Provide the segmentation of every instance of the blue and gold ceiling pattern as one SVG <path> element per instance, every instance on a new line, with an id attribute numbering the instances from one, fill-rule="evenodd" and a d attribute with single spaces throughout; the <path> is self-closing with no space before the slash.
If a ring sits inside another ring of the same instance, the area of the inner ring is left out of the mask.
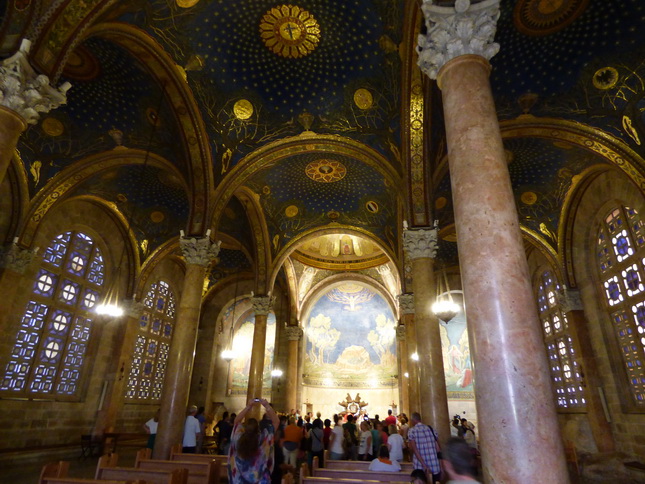
<path id="1" fill-rule="evenodd" d="M 94 175 L 76 187 L 68 196 L 89 195 L 101 198 L 114 204 L 129 224 L 137 240 L 141 256 L 144 258 L 156 248 L 169 239 L 178 236 L 180 231 L 185 228 L 189 210 L 189 204 L 182 182 L 175 176 L 166 171 L 147 165 L 132 166 L 128 165 Z"/>
<path id="2" fill-rule="evenodd" d="M 349 157 L 333 153 L 305 153 L 284 159 L 270 168 L 261 171 L 247 183 L 259 197 L 267 223 L 274 253 L 302 232 L 334 223 L 359 227 L 375 234 L 386 245 L 396 251 L 397 243 L 395 234 L 398 206 L 395 187 L 390 186 L 383 175 L 373 168 Z"/>
<path id="3" fill-rule="evenodd" d="M 189 84 L 198 101 L 208 129 L 216 165 L 215 176 L 224 175 L 244 156 L 257 147 L 283 137 L 297 134 L 308 128 L 321 133 L 339 133 L 368 143 L 396 163 L 399 150 L 399 92 L 400 64 L 398 48 L 401 27 L 402 5 L 394 0 L 305 0 L 283 4 L 258 0 L 176 2 L 191 8 L 182 8 L 173 2 L 153 0 L 145 8 L 122 15 L 121 20 L 141 26 L 162 44 L 178 64 L 186 68 Z M 288 42 L 290 35 L 301 36 L 296 22 L 284 23 L 296 8 L 315 20 L 319 28 L 316 46 L 300 57 L 286 56 L 265 45 L 262 28 L 268 13 L 283 30 L 276 30 L 273 40 Z M 368 90 L 372 98 L 370 102 L 356 101 L 356 91 L 362 88 Z M 302 115 L 312 117 L 310 122 L 302 122 Z"/>
<path id="4" fill-rule="evenodd" d="M 30 175 L 30 185 L 33 194 L 40 189 L 52 176 L 79 159 L 120 146 L 151 151 L 177 164 L 182 170 L 180 137 L 170 108 L 164 100 L 159 113 L 161 91 L 149 74 L 124 50 L 105 40 L 93 38 L 81 45 L 71 57 L 70 77 L 63 77 L 73 85 L 68 94 L 67 104 L 43 116 L 38 124 L 30 127 L 20 139 L 18 149 Z"/>
<path id="5" fill-rule="evenodd" d="M 251 227 L 245 210 L 242 204 L 237 197 L 232 197 L 223 211 L 219 218 L 217 228 L 240 243 L 250 254 L 254 253 L 253 237 Z"/>

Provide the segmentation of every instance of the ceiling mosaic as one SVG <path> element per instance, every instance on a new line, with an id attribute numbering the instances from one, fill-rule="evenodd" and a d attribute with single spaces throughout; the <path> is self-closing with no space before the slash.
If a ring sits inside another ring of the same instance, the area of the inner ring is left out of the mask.
<path id="1" fill-rule="evenodd" d="M 268 142 L 309 129 L 323 133 L 341 133 L 368 143 L 394 161 L 398 161 L 399 76 L 400 63 L 398 48 L 401 26 L 402 4 L 393 0 L 303 0 L 297 3 L 269 3 L 261 0 L 168 2 L 164 0 L 151 0 L 139 9 L 124 13 L 119 20 L 139 25 L 155 37 L 180 65 L 185 68 L 190 86 L 200 105 L 211 140 L 216 164 L 215 176 L 226 174 L 245 154 Z"/>
<path id="2" fill-rule="evenodd" d="M 370 231 L 380 238 L 383 243 L 396 251 L 397 243 L 395 233 L 398 207 L 395 187 L 390 186 L 382 174 L 368 165 L 343 155 L 332 153 L 312 153 L 294 155 L 282 160 L 277 164 L 259 172 L 247 184 L 257 195 L 265 215 L 274 253 L 299 234 L 305 231 L 334 223 L 350 225 Z M 344 175 L 335 179 L 329 179 L 324 176 L 308 176 L 313 170 L 325 175 L 334 170 L 340 170 L 341 165 Z"/>
<path id="3" fill-rule="evenodd" d="M 568 193 L 583 171 L 593 165 L 607 163 L 603 158 L 591 152 L 565 142 L 533 138 L 513 138 L 504 140 L 510 175 L 521 224 L 537 233 L 555 248 L 557 248 L 557 236 L 562 207 Z M 447 174 L 436 189 L 435 208 L 436 217 L 440 220 L 440 229 L 453 224 L 451 185 Z M 439 248 L 439 258 L 449 260 L 456 255 L 450 245 L 454 240 L 454 231 L 448 235 Z"/>
<path id="4" fill-rule="evenodd" d="M 295 259 L 310 266 L 320 269 L 341 270 L 358 270 L 381 265 L 388 262 L 388 258 L 377 245 L 367 238 L 346 234 L 331 234 L 317 237 L 303 242 L 291 256 Z"/>
<path id="5" fill-rule="evenodd" d="M 252 230 L 245 210 L 238 198 L 233 197 L 229 202 L 219 218 L 218 225 L 218 230 L 237 240 L 249 253 L 254 253 L 254 248 Z"/>
<path id="6" fill-rule="evenodd" d="M 166 102 L 162 102 L 160 110 L 161 93 L 151 76 L 122 49 L 109 42 L 96 38 L 85 41 L 70 57 L 70 66 L 64 73 L 63 79 L 72 83 L 67 104 L 43 116 L 38 124 L 30 127 L 20 138 L 18 149 L 30 176 L 30 186 L 32 194 L 39 190 L 51 177 L 74 162 L 92 154 L 121 147 L 148 149 L 175 163 L 182 159 L 180 137 L 170 109 Z"/>
<path id="7" fill-rule="evenodd" d="M 164 242 L 179 235 L 179 230 L 184 230 L 189 210 L 189 205 L 185 190 L 177 177 L 167 172 L 152 166 L 135 166 L 129 165 L 95 175 L 86 180 L 70 192 L 68 196 L 89 195 L 101 198 L 114 205 L 124 216 L 129 223 L 139 245 L 140 255 L 144 258 Z"/>

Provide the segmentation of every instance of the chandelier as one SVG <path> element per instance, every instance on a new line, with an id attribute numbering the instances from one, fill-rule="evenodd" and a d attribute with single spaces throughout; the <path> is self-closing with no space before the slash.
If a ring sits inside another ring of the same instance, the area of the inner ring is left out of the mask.
<path id="1" fill-rule="evenodd" d="M 437 297 L 432 306 L 432 311 L 438 318 L 446 323 L 450 322 L 461 310 L 461 306 L 454 301 L 450 290 L 446 273 L 445 268 L 441 272 L 441 277 L 438 278 L 437 291 Z"/>

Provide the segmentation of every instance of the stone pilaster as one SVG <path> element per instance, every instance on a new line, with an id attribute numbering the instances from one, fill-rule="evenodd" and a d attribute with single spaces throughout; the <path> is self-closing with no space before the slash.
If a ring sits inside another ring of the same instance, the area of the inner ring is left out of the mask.
<path id="1" fill-rule="evenodd" d="M 438 229 L 434 228 L 404 229 L 403 234 L 404 250 L 411 263 L 415 306 L 415 320 L 418 360 L 419 392 L 419 410 L 424 421 L 436 429 L 442 442 L 450 436 L 450 418 L 448 408 L 439 323 L 437 318 L 431 310 L 432 302 L 437 298 L 434 278 L 433 261 L 437 251 Z"/>
<path id="2" fill-rule="evenodd" d="M 543 480 L 546 468 L 551 481 L 565 484 L 569 482 L 562 441 L 552 437 L 560 434 L 545 351 L 534 351 L 543 345 L 541 328 L 533 295 L 514 197 L 489 79 L 490 65 L 488 61 L 498 50 L 494 37 L 499 9 L 499 0 L 487 0 L 474 4 L 467 0 L 457 0 L 454 7 L 440 8 L 427 0 L 422 4 L 429 32 L 419 40 L 419 65 L 428 76 L 436 79 L 442 95 L 460 265 L 465 303 L 468 308 L 468 328 L 474 367 L 476 371 L 475 388 L 484 477 L 485 482 L 523 483 Z M 532 432 L 525 432 L 526 421 L 531 421 Z M 531 459 L 517 459 L 517 455 L 530 455 Z"/>
<path id="3" fill-rule="evenodd" d="M 0 184 L 4 178 L 8 166 L 14 153 L 19 136 L 26 128 L 28 124 L 35 124 L 38 120 L 41 113 L 46 113 L 62 104 L 66 104 L 66 92 L 72 86 L 68 83 L 64 83 L 60 88 L 55 88 L 50 85 L 49 78 L 43 74 L 38 75 L 30 64 L 28 58 L 31 42 L 24 38 L 19 50 L 12 56 L 4 60 L 0 66 Z"/>
<path id="4" fill-rule="evenodd" d="M 286 401 L 287 405 L 285 410 L 297 409 L 297 392 L 299 381 L 298 368 L 300 341 L 304 333 L 302 329 L 298 326 L 286 326 L 286 334 L 288 341 L 288 353 L 286 377 L 286 390 L 287 396 Z"/>
<path id="5" fill-rule="evenodd" d="M 417 343 L 415 321 L 414 294 L 399 294 L 398 299 L 402 325 L 405 329 L 405 339 L 402 343 L 402 352 L 400 358 L 402 361 L 401 366 L 403 374 L 401 379 L 407 386 L 408 399 L 407 404 L 407 412 L 409 417 L 411 412 L 420 411 L 419 392 L 419 365 L 417 360 L 413 359 L 413 355 L 417 355 Z M 407 379 L 404 375 L 405 373 L 404 367 L 406 368 L 408 375 Z"/>
<path id="6" fill-rule="evenodd" d="M 171 446 L 181 442 L 188 398 L 201 309 L 202 297 L 202 290 L 207 268 L 218 255 L 221 241 L 212 242 L 209 237 L 195 238 L 181 236 L 180 247 L 186 262 L 186 270 L 181 298 L 177 311 L 177 321 L 168 359 L 161 401 L 161 416 L 153 456 L 158 459 L 169 459 Z"/>
<path id="7" fill-rule="evenodd" d="M 397 344 L 398 364 L 399 399 L 399 405 L 400 413 L 405 413 L 409 416 L 410 409 L 409 406 L 409 375 L 406 339 L 406 328 L 401 318 L 401 324 L 397 325 L 396 332 Z"/>

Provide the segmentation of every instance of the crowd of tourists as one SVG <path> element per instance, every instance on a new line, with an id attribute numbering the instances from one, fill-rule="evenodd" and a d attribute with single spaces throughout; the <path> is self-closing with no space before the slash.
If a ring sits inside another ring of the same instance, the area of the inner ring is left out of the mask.
<path id="1" fill-rule="evenodd" d="M 229 455 L 229 481 L 233 484 L 258 483 L 280 483 L 285 473 L 295 474 L 304 462 L 311 468 L 316 457 L 320 467 L 325 467 L 325 450 L 330 460 L 357 460 L 370 461 L 369 470 L 385 472 L 401 472 L 401 462 L 412 462 L 411 482 L 418 484 L 440 482 L 442 470 L 455 482 L 470 481 L 476 482 L 477 468 L 476 464 L 477 446 L 473 425 L 465 419 L 456 419 L 451 422 L 455 436 L 446 441 L 443 450 L 439 444 L 439 436 L 431 426 L 423 422 L 419 413 L 394 415 L 390 409 L 385 419 L 380 420 L 378 414 L 371 417 L 367 414 L 353 415 L 348 413 L 336 414 L 330 419 L 322 420 L 321 413 L 302 415 L 293 410 L 288 414 L 278 415 L 265 399 L 253 400 L 237 415 L 225 413 L 214 427 L 218 453 Z M 258 401 L 265 408 L 263 419 L 244 418 Z M 199 436 L 185 436 L 184 451 L 198 451 Z M 187 420 L 187 430 L 191 434 L 200 428 L 188 420 L 195 419 L 196 407 L 192 407 Z"/>

